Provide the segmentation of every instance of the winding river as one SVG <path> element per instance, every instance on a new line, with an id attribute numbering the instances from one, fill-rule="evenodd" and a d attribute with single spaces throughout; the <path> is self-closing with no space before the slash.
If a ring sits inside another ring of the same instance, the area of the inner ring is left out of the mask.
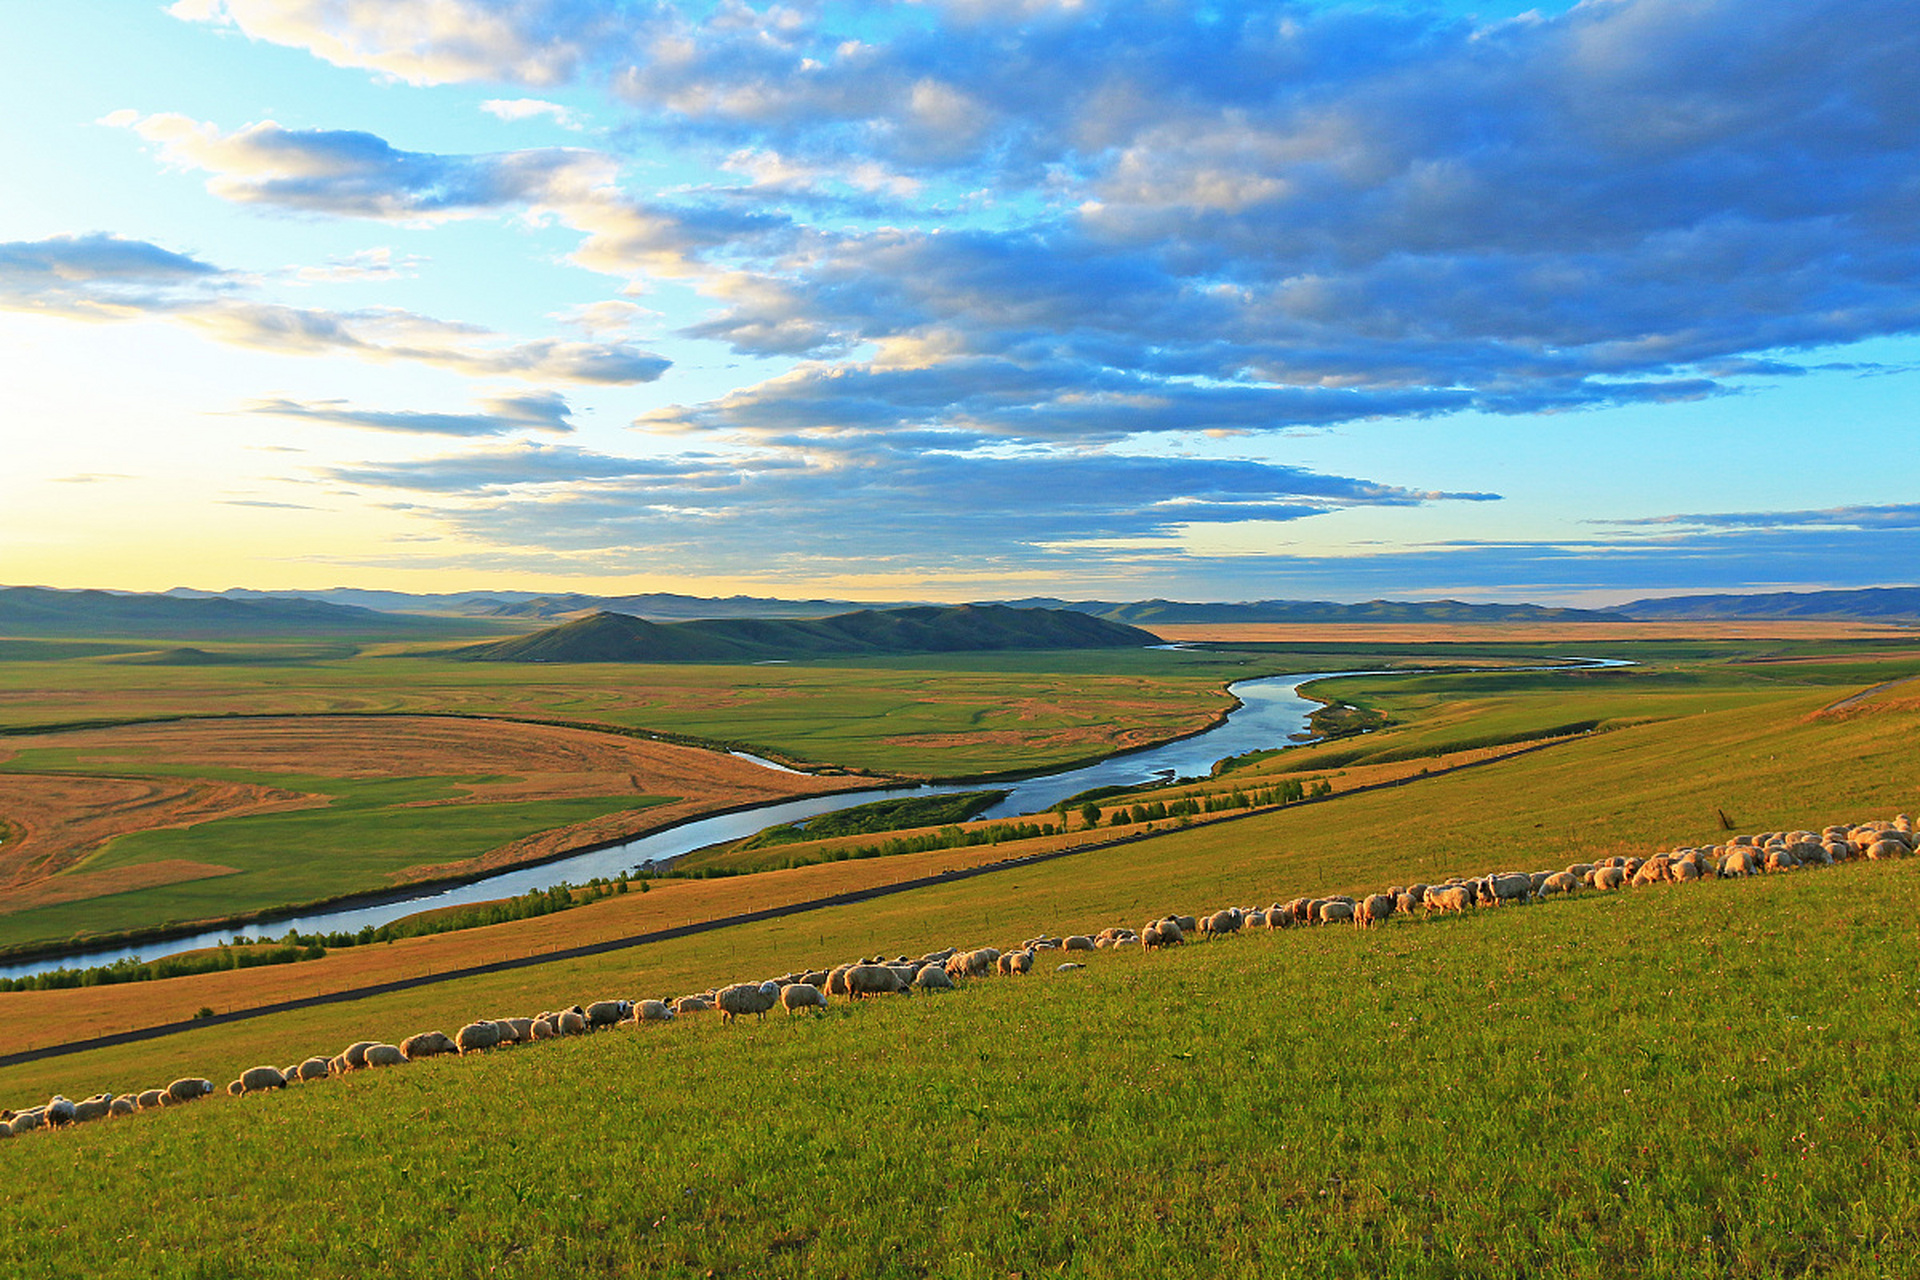
<path id="1" fill-rule="evenodd" d="M 614 878 L 649 861 L 659 864 L 706 846 L 747 837 L 771 825 L 801 820 L 904 792 L 899 788 L 877 788 L 782 802 L 694 821 L 614 845 L 448 887 L 425 890 L 414 896 L 266 918 L 238 930 L 233 927 L 133 945 L 47 956 L 0 968 L 0 978 L 15 978 L 64 967 L 107 965 L 123 958 L 145 960 L 215 946 L 241 931 L 253 937 L 277 937 L 292 929 L 305 933 L 360 930 L 428 910 L 495 900 L 566 881 L 577 885 L 596 877 Z M 1308 729 L 1310 715 L 1322 704 L 1300 695 L 1301 685 L 1342 676 L 1409 674 L 1405 670 L 1324 672 L 1252 678 L 1228 686 L 1241 703 L 1220 725 L 1194 736 L 1111 757 L 1084 767 L 1009 782 L 943 785 L 915 790 L 926 795 L 990 789 L 1009 791 L 1008 797 L 981 816 L 998 819 L 1046 811 L 1063 799 L 1096 787 L 1138 785 L 1175 777 L 1206 776 L 1216 761 L 1249 751 L 1285 746 Z M 1507 668 L 1503 670 L 1576 670 L 1628 665 L 1620 660 L 1580 658 L 1552 668 Z M 781 766 L 747 757 L 769 769 Z"/>

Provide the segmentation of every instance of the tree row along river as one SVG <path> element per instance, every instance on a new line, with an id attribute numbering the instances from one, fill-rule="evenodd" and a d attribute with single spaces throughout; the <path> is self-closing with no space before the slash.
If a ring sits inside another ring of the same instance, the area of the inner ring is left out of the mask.
<path id="1" fill-rule="evenodd" d="M 778 803 L 692 821 L 629 841 L 491 875 L 449 887 L 426 889 L 417 895 L 263 918 L 240 929 L 232 927 L 137 944 L 44 956 L 0 969 L 0 978 L 17 978 L 61 968 L 84 968 L 129 959 L 141 961 L 216 946 L 240 932 L 256 938 L 282 937 L 290 928 L 304 934 L 353 931 L 378 926 L 421 912 L 502 899 L 566 881 L 578 885 L 597 877 L 612 879 L 650 862 L 657 867 L 694 850 L 751 836 L 770 826 L 803 821 L 837 810 L 907 793 L 898 787 L 846 792 Z M 1302 685 L 1331 678 L 1408 672 L 1353 671 L 1259 677 L 1228 686 L 1240 703 L 1221 724 L 1196 735 L 1104 759 L 1091 765 L 1010 782 L 939 785 L 912 789 L 912 795 L 932 795 L 993 788 L 1010 794 L 979 817 L 992 820 L 1045 812 L 1065 798 L 1099 787 L 1147 785 L 1157 780 L 1208 775 L 1216 761 L 1251 751 L 1290 745 L 1309 730 L 1310 717 L 1322 704 L 1299 694 Z M 1570 659 L 1562 666 L 1521 670 L 1577 670 L 1630 664 L 1610 659 Z"/>

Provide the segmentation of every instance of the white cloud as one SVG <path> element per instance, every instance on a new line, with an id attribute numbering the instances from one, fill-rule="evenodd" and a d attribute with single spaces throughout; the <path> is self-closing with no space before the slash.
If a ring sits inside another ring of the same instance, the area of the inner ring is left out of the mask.
<path id="1" fill-rule="evenodd" d="M 479 104 L 482 110 L 504 121 L 517 122 L 546 117 L 564 129 L 579 131 L 585 127 L 584 122 L 575 111 L 560 104 L 538 99 L 523 98 L 519 99 L 488 99 Z"/>

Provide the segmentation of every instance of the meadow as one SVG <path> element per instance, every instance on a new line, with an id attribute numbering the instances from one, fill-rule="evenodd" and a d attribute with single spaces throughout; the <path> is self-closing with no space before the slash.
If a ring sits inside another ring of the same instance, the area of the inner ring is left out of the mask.
<path id="1" fill-rule="evenodd" d="M 1903 1275 L 1920 1271 L 1919 1123 L 1910 1104 L 1916 862 L 1878 862 L 1726 883 L 1671 886 L 1384 927 L 1253 934 L 1167 954 L 1097 953 L 1084 971 L 974 983 L 962 992 L 723 1027 L 708 1016 L 136 1116 L 0 1145 L 18 1175 L 0 1265 L 8 1274 L 327 1275 L 429 1263 L 461 1273 L 961 1275 L 1237 1272 L 1348 1276 Z M 1566 686 L 1514 673 L 1389 677 L 1341 688 L 1393 722 L 1372 734 L 1243 761 L 1222 777 L 1142 794 L 1165 797 L 1291 777 L 1328 779 L 1332 797 L 1181 829 L 951 884 L 611 953 L 0 1068 L 0 1101 L 144 1088 L 187 1073 L 224 1081 L 248 1066 L 604 996 L 662 996 L 854 957 L 1009 942 L 1188 911 L 1712 842 L 1727 835 L 1913 812 L 1920 799 L 1920 705 L 1904 655 L 1694 652 Z M 377 978 L 381 965 L 507 954 L 1010 854 L 1005 848 L 944 851 L 656 886 L 539 919 L 340 953 L 310 964 L 146 983 L 157 1009 L 244 1001 L 308 971 Z M 122 988 L 0 994 L 0 1024 L 52 1038 L 144 1020 Z M 1523 748 L 1449 745 L 1543 732 L 1575 720 L 1594 727 Z M 1124 795 L 1101 801 L 1103 826 L 1053 840 L 1106 838 Z M 317 1217 L 289 1186 L 323 1187 L 330 1213 Z"/>
<path id="2" fill-rule="evenodd" d="M 443 1059 L 240 1100 L 223 1099 L 6 1143 L 11 1202 L 0 1257 L 7 1274 L 340 1276 L 429 1265 L 461 1274 L 952 1276 L 1279 1273 L 1334 1276 L 1903 1275 L 1920 1265 L 1919 1119 L 1910 1102 L 1911 920 L 1920 900 L 1911 865 L 1874 863 L 1748 882 L 1654 889 L 1426 923 L 1243 936 L 1170 954 L 1097 954 L 1085 971 L 974 983 L 962 992 L 723 1027 L 711 1016 L 457 1060 Z"/>

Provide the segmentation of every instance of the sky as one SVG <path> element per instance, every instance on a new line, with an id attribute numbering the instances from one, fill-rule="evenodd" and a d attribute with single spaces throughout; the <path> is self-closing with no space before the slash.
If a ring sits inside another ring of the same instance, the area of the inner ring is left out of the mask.
<path id="1" fill-rule="evenodd" d="M 74 0 L 0 5 L 0 443 L 0 582 L 64 587 L 735 592 L 873 599 L 1466 599 L 1602 605 L 1646 595 L 1901 585 L 1920 580 L 1920 503 L 1911 492 L 1920 386 L 1920 33 L 1909 0 L 1596 0 L 1572 4 L 1105 3 L 1095 0 L 744 3 L 739 0 Z"/>

